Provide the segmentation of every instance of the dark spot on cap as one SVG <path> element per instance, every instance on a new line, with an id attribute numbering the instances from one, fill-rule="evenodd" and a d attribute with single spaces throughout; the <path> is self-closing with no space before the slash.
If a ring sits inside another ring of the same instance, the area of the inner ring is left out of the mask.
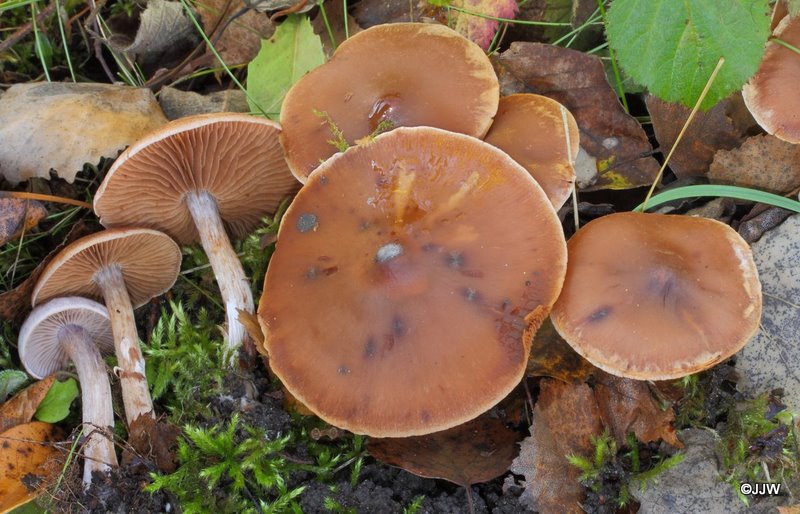
<path id="1" fill-rule="evenodd" d="M 323 273 L 327 276 L 330 276 L 338 272 L 339 270 L 338 266 L 332 266 L 323 269 Z"/>
<path id="2" fill-rule="evenodd" d="M 349 374 L 350 373 L 350 369 L 348 367 L 344 366 L 340 366 L 337 370 L 338 374 L 344 376 Z"/>
<path id="3" fill-rule="evenodd" d="M 430 422 L 431 418 L 431 414 L 427 410 L 424 410 L 420 411 L 420 417 L 422 421 L 422 422 L 426 424 Z"/>
<path id="4" fill-rule="evenodd" d="M 464 276 L 472 278 L 481 278 L 485 275 L 482 271 L 473 269 L 471 270 L 462 270 L 464 269 L 458 271 Z"/>
<path id="5" fill-rule="evenodd" d="M 479 298 L 479 294 L 477 290 L 473 288 L 465 288 L 463 291 L 464 298 L 468 301 L 470 302 L 474 302 L 478 300 Z"/>
<path id="6" fill-rule="evenodd" d="M 532 285 L 532 281 L 530 280 L 526 280 L 524 284 L 527 288 L 528 287 Z"/>
<path id="7" fill-rule="evenodd" d="M 298 218 L 296 225 L 297 230 L 302 233 L 305 233 L 311 231 L 316 230 L 318 223 L 317 216 L 311 213 L 302 213 Z"/>
<path id="8" fill-rule="evenodd" d="M 2 444 L 3 449 L 4 448 L 8 448 L 10 447 L 10 443 L 8 441 L 4 441 Z"/>
<path id="9" fill-rule="evenodd" d="M 325 175 L 321 176 L 320 175 L 319 182 L 321 185 L 325 185 L 327 184 L 329 180 L 327 176 Z"/>
<path id="10" fill-rule="evenodd" d="M 317 260 L 321 262 L 326 262 L 332 260 L 332 257 L 328 256 L 319 256 Z"/>
<path id="11" fill-rule="evenodd" d="M 612 311 L 612 307 L 608 306 L 604 306 L 597 310 L 592 313 L 588 318 L 589 322 L 597 322 L 602 320 L 606 318 Z"/>
<path id="12" fill-rule="evenodd" d="M 465 263 L 464 257 L 462 253 L 458 251 L 452 251 L 447 254 L 446 259 L 447 266 L 453 269 L 458 269 L 463 267 Z"/>
<path id="13" fill-rule="evenodd" d="M 359 225 L 359 229 L 363 231 L 369 229 L 371 225 L 371 222 L 367 220 L 362 220 Z"/>
<path id="14" fill-rule="evenodd" d="M 317 276 L 318 271 L 317 267 L 311 267 L 310 269 L 309 267 L 305 274 L 305 278 L 311 280 L 316 278 Z"/>
<path id="15" fill-rule="evenodd" d="M 440 246 L 436 244 L 432 243 L 426 243 L 420 248 L 425 252 L 429 252 L 436 251 L 440 249 Z"/>
<path id="16" fill-rule="evenodd" d="M 364 356 L 369 359 L 373 358 L 376 354 L 377 344 L 374 338 L 370 337 L 367 341 L 364 347 Z"/>
<path id="17" fill-rule="evenodd" d="M 392 331 L 395 336 L 401 337 L 407 334 L 408 328 L 405 322 L 402 318 L 395 316 L 392 323 Z"/>

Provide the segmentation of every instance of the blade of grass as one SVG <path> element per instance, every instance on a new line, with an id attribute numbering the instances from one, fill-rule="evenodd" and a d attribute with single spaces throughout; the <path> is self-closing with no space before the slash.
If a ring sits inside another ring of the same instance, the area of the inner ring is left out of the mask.
<path id="1" fill-rule="evenodd" d="M 773 42 L 791 50 L 796 53 L 800 54 L 800 49 L 781 39 L 776 37 L 771 38 L 772 43 Z"/>
<path id="2" fill-rule="evenodd" d="M 317 4 L 320 10 L 320 14 L 322 15 L 323 21 L 334 51 L 335 51 L 338 46 L 333 33 L 332 28 L 329 22 L 324 4 L 324 0 L 317 0 Z M 345 20 L 345 26 L 347 23 Z"/>
<path id="3" fill-rule="evenodd" d="M 349 33 L 348 12 L 348 0 L 343 0 L 343 16 L 344 24 L 345 40 L 350 38 L 349 37 Z"/>
<path id="4" fill-rule="evenodd" d="M 64 23 L 61 14 L 61 5 L 59 0 L 55 0 L 56 8 L 56 16 L 58 23 L 60 35 L 69 72 L 71 79 L 74 83 L 77 82 L 70 55 L 69 46 L 65 32 Z"/>
<path id="5" fill-rule="evenodd" d="M 45 77 L 48 82 L 51 82 L 48 67 L 44 56 L 43 41 L 43 36 L 38 29 L 38 25 L 36 20 L 37 16 L 37 12 L 36 3 L 31 3 L 32 27 L 34 34 L 35 48 L 35 52 L 41 63 Z"/>
<path id="6" fill-rule="evenodd" d="M 725 197 L 767 204 L 800 213 L 800 202 L 789 198 L 766 192 L 743 187 L 724 185 L 693 185 L 680 187 L 662 192 L 652 197 L 647 204 L 643 203 L 636 207 L 633 211 L 640 212 L 664 203 L 676 200 L 699 197 Z"/>
<path id="7" fill-rule="evenodd" d="M 611 60 L 611 64 L 617 89 L 617 93 L 622 103 L 626 113 L 630 113 L 626 97 L 620 72 L 619 70 L 615 53 L 611 47 L 609 47 L 609 56 Z M 597 0 L 597 4 L 605 26 L 606 20 L 605 0 Z"/>
<path id="8" fill-rule="evenodd" d="M 523 20 L 518 20 L 493 16 L 473 11 L 450 5 L 447 5 L 446 8 L 448 12 L 452 10 L 476 17 L 487 19 L 495 21 L 521 25 L 542 26 L 551 26 L 562 27 L 571 26 L 571 24 L 567 22 L 546 22 Z"/>

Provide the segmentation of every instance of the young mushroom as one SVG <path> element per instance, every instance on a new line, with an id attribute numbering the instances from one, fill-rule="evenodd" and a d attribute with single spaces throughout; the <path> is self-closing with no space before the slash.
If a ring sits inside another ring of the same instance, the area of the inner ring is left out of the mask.
<path id="1" fill-rule="evenodd" d="M 579 139 L 580 135 L 576 121 L 570 112 L 560 103 L 544 96 L 532 94 L 515 94 L 501 98 L 497 113 L 491 127 L 484 140 L 507 153 L 527 170 L 544 190 L 556 210 L 560 209 L 569 197 L 575 182 L 575 171 L 573 165 L 579 150 Z"/>
<path id="2" fill-rule="evenodd" d="M 32 305 L 60 296 L 73 295 L 105 300 L 111 323 L 126 419 L 129 426 L 141 415 L 153 416 L 153 406 L 145 374 L 145 365 L 133 314 L 134 308 L 141 306 L 151 298 L 169 290 L 177 278 L 181 262 L 180 249 L 168 236 L 155 230 L 135 228 L 105 230 L 82 238 L 65 247 L 43 270 L 35 286 L 32 296 Z"/>
<path id="3" fill-rule="evenodd" d="M 420 23 L 395 23 L 375 26 L 354 35 L 341 44 L 328 62 L 305 75 L 289 90 L 282 105 L 280 119 L 283 130 L 281 137 L 289 167 L 302 183 L 320 163 L 340 150 L 337 145 L 352 144 L 378 131 L 403 126 L 431 126 L 482 138 L 488 130 L 497 109 L 499 98 L 499 83 L 490 61 L 481 48 L 445 25 Z"/>
<path id="4" fill-rule="evenodd" d="M 88 487 L 92 481 L 94 471 L 105 472 L 118 465 L 111 432 L 114 422 L 111 390 L 102 355 L 113 352 L 113 336 L 106 308 L 95 302 L 81 297 L 66 297 L 52 300 L 32 310 L 22 327 L 19 335 L 18 348 L 20 359 L 28 373 L 38 379 L 65 368 L 72 362 L 77 370 L 81 389 L 83 431 L 86 438 L 82 453 L 84 460 L 83 484 Z"/>
<path id="5" fill-rule="evenodd" d="M 625 212 L 606 216 L 588 223 L 568 241 L 569 265 L 562 292 L 551 313 L 553 324 L 562 337 L 579 353 L 596 366 L 615 375 L 642 380 L 668 380 L 695 373 L 711 367 L 739 351 L 757 330 L 762 306 L 761 288 L 752 254 L 746 242 L 729 226 L 711 219 L 683 216 Z"/>
<path id="6" fill-rule="evenodd" d="M 286 213 L 279 231 L 277 249 L 270 262 L 258 313 L 272 370 L 295 397 L 326 421 L 351 431 L 377 437 L 401 437 L 431 433 L 466 422 L 492 407 L 519 383 L 527 364 L 531 335 L 547 315 L 560 289 L 566 266 L 566 246 L 558 218 L 542 189 L 523 168 L 501 151 L 477 139 L 429 127 L 399 128 L 327 160 L 312 174 Z"/>
<path id="7" fill-rule="evenodd" d="M 233 364 L 247 333 L 238 319 L 240 310 L 253 314 L 254 306 L 250 284 L 228 237 L 243 238 L 267 215 L 274 213 L 282 199 L 294 193 L 300 186 L 288 170 L 278 138 L 280 126 L 268 120 L 248 115 L 223 113 L 188 117 L 172 122 L 129 147 L 114 163 L 96 193 L 93 207 L 105 227 L 133 225 L 150 227 L 167 233 L 182 245 L 200 241 L 208 257 L 218 283 L 226 310 L 227 324 L 226 346 Z"/>

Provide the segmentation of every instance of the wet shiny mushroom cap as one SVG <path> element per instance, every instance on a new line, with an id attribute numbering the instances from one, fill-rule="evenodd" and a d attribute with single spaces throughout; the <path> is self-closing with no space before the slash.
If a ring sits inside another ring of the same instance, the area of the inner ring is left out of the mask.
<path id="1" fill-rule="evenodd" d="M 740 350 L 757 329 L 761 312 L 761 287 L 749 247 L 733 229 L 715 220 L 685 216 L 635 213 L 611 214 L 590 222 L 568 241 L 569 267 L 562 292 L 551 314 L 556 329 L 575 350 L 595 365 L 612 374 L 642 380 L 667 380 L 698 372 L 711 367 Z"/>
<path id="2" fill-rule="evenodd" d="M 67 295 L 83 296 L 103 302 L 103 293 L 95 282 L 95 275 L 102 269 L 109 266 L 118 266 L 124 278 L 131 304 L 135 308 L 170 289 L 174 283 L 180 270 L 181 252 L 176 243 L 165 234 L 154 230 L 134 228 L 120 228 L 101 231 L 79 239 L 66 247 L 47 265 L 40 276 L 32 295 L 32 304 L 36 305 L 50 298 Z"/>
<path id="3" fill-rule="evenodd" d="M 338 139 L 332 130 L 333 123 L 350 145 L 382 128 L 408 126 L 430 126 L 479 137 L 485 134 L 497 109 L 499 94 L 498 80 L 489 60 L 478 46 L 447 27 L 437 24 L 400 23 L 374 26 L 351 37 L 339 46 L 330 61 L 307 74 L 292 87 L 286 96 L 281 111 L 282 139 L 290 169 L 301 182 L 323 161 L 339 151 L 330 141 Z"/>
<path id="4" fill-rule="evenodd" d="M 212 195 L 230 236 L 233 240 L 246 236 L 267 215 L 274 213 L 280 201 L 297 190 L 300 185 L 288 170 L 278 136 L 281 126 L 269 120 L 244 114 L 223 113 L 187 117 L 171 122 L 131 146 L 115 161 L 96 194 L 94 208 L 104 226 L 142 226 L 164 231 L 181 244 L 192 244 L 199 241 L 198 231 L 184 200 L 187 192 L 204 191 Z"/>
<path id="5" fill-rule="evenodd" d="M 566 246 L 558 219 L 544 193 L 526 171 L 498 149 L 473 138 L 428 127 L 400 128 L 330 159 L 314 172 L 283 218 L 258 312 L 272 369 L 292 394 L 329 423 L 355 432 L 383 438 L 420 435 L 452 427 L 475 417 L 503 398 L 522 378 L 530 348 L 529 332 L 536 330 L 558 295 L 566 266 Z"/>
<path id="6" fill-rule="evenodd" d="M 797 87 L 800 82 L 800 55 L 788 48 L 775 42 L 769 42 L 758 71 L 742 89 L 743 97 L 748 109 L 760 126 L 767 132 L 785 141 L 796 144 L 800 143 L 800 94 Z M 800 16 L 785 16 L 774 30 L 773 35 L 785 42 L 796 47 L 800 46 Z"/>
<path id="7" fill-rule="evenodd" d="M 516 94 L 501 98 L 497 113 L 491 127 L 484 140 L 507 153 L 530 173 L 543 189 L 557 210 L 566 202 L 571 192 L 576 177 L 573 163 L 579 151 L 579 132 L 577 124 L 571 113 L 560 103 L 544 96 L 532 94 Z"/>

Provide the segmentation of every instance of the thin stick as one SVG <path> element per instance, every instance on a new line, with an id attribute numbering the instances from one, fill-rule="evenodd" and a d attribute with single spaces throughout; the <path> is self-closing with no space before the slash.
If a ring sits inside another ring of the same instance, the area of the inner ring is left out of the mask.
<path id="1" fill-rule="evenodd" d="M 685 133 L 716 78 L 718 73 L 725 61 L 725 57 L 720 57 L 719 61 L 710 76 L 701 94 L 676 139 L 657 174 L 642 204 L 643 208 L 642 211 L 646 210 L 647 203 L 650 199 L 656 187 L 661 180 L 665 169 L 670 159 Z"/>
<path id="2" fill-rule="evenodd" d="M 560 107 L 560 111 L 562 119 L 562 126 L 564 131 L 565 137 L 566 150 L 569 163 L 572 168 L 574 173 L 574 169 L 575 163 L 572 155 L 571 144 L 571 140 L 568 119 L 568 110 L 562 104 Z M 572 198 L 573 208 L 573 214 L 575 229 L 576 233 L 579 229 L 579 217 L 578 210 L 577 187 L 577 176 L 573 184 Z"/>
<path id="3" fill-rule="evenodd" d="M 86 202 L 81 201 L 68 198 L 44 194 L 18 191 L 0 191 L 0 197 L 8 197 L 33 200 L 38 200 L 48 202 L 65 204 L 77 206 L 85 208 L 89 210 L 93 209 L 92 205 Z"/>

